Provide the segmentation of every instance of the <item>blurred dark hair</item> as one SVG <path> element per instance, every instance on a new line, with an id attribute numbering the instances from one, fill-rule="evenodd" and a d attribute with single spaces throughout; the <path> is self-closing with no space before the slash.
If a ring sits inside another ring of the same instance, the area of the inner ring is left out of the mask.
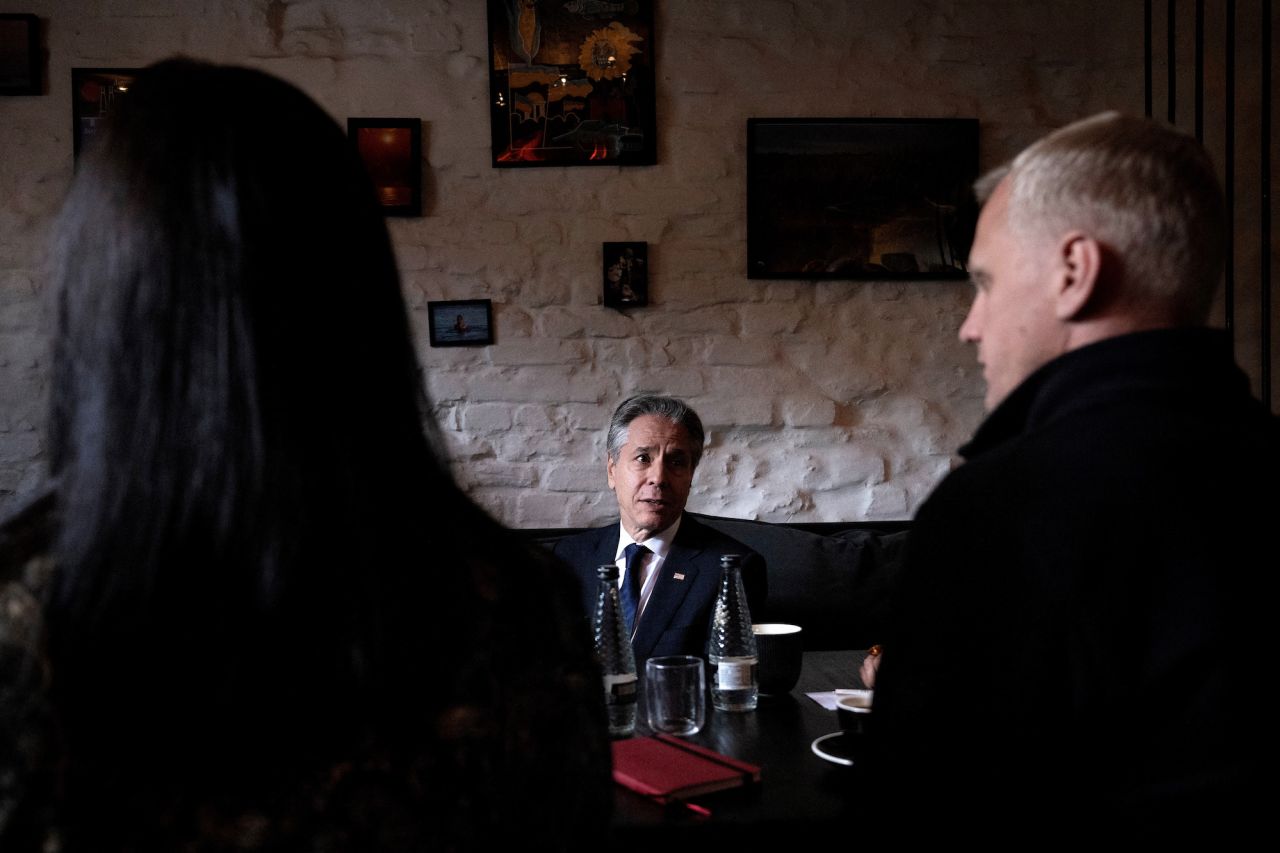
<path id="1" fill-rule="evenodd" d="M 58 574 L 47 611 L 56 696 L 72 743 L 127 762 L 181 762 L 216 777 L 220 766 L 293 753 L 316 760 L 370 732 L 421 737 L 425 707 L 446 685 L 426 683 L 437 639 L 468 618 L 471 587 L 430 566 L 441 564 L 469 582 L 477 567 L 501 562 L 505 533 L 459 491 L 433 449 L 433 433 L 388 234 L 369 181 L 341 128 L 299 89 L 261 72 L 175 58 L 143 70 L 83 160 L 57 231 L 58 314 L 52 385 L 51 462 L 59 500 Z"/>

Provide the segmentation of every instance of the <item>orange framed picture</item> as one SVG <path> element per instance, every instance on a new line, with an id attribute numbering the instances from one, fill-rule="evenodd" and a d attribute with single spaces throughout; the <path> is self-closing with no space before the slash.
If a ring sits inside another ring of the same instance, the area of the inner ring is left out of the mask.
<path id="1" fill-rule="evenodd" d="M 420 216 L 422 211 L 421 122 L 418 118 L 382 118 L 347 118 L 348 136 L 365 165 L 384 213 L 389 216 Z"/>

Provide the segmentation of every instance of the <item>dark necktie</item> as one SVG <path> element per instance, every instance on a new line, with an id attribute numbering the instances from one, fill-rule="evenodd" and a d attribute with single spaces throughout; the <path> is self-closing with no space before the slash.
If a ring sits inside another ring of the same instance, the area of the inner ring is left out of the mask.
<path id="1" fill-rule="evenodd" d="M 644 556 L 650 552 L 646 547 L 637 543 L 631 543 L 624 549 L 625 565 L 622 587 L 620 591 L 620 600 L 629 636 L 633 636 L 641 597 L 641 573 Z"/>

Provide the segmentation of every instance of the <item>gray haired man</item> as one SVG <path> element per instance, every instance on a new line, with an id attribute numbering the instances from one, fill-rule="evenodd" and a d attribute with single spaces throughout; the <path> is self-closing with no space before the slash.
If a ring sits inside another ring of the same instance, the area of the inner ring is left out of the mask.
<path id="1" fill-rule="evenodd" d="M 767 591 L 764 559 L 748 547 L 683 513 L 706 437 L 699 417 L 685 402 L 671 397 L 639 394 L 624 401 L 613 413 L 607 434 L 606 476 L 618 504 L 620 521 L 559 540 L 553 552 L 571 566 L 583 586 L 585 613 L 593 612 L 597 565 L 616 562 L 620 570 L 620 596 L 631 625 L 633 648 L 638 666 L 650 657 L 677 654 L 704 655 L 710 613 L 718 591 L 721 555 L 731 553 L 743 555 L 742 575 L 752 613 L 761 613 Z"/>

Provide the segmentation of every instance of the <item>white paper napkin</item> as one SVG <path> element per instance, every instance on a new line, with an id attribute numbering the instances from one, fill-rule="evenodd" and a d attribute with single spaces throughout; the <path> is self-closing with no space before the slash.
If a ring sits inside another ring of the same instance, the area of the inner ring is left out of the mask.
<path id="1" fill-rule="evenodd" d="M 833 711 L 837 710 L 837 701 L 843 696 L 856 696 L 863 700 L 862 704 L 868 707 L 872 704 L 873 690 L 867 689 L 858 689 L 838 688 L 831 691 L 806 693 L 812 699 L 825 709 Z"/>

